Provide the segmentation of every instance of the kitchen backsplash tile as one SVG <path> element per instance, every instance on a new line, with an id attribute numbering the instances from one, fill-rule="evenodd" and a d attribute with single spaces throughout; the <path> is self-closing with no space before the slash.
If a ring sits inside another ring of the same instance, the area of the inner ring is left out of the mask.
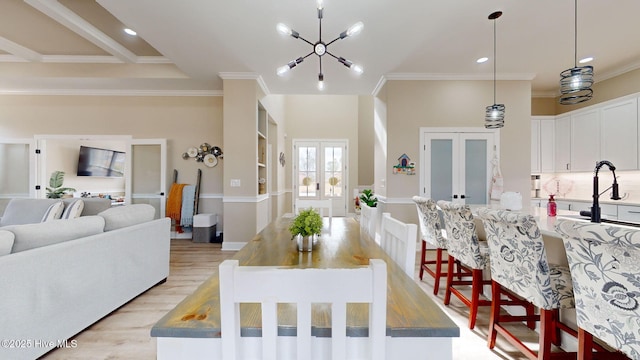
<path id="1" fill-rule="evenodd" d="M 593 189 L 593 172 L 587 173 L 571 173 L 541 174 L 540 181 L 540 196 L 545 198 L 554 193 L 558 199 L 566 198 L 580 200 L 591 200 Z M 640 203 L 640 171 L 618 171 L 616 174 L 619 187 L 619 193 L 622 198 L 619 202 Z M 605 167 L 600 170 L 598 174 L 599 182 L 599 191 L 601 193 L 613 183 L 613 177 L 611 172 Z M 600 200 L 605 201 L 610 200 L 610 190 L 600 195 Z"/>

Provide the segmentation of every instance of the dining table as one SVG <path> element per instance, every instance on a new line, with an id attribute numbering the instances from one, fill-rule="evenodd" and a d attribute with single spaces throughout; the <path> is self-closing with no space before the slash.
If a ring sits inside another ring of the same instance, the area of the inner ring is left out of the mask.
<path id="1" fill-rule="evenodd" d="M 322 233 L 310 252 L 300 252 L 288 229 L 291 219 L 282 217 L 269 224 L 231 258 L 239 261 L 240 266 L 281 266 L 303 268 L 351 268 L 369 265 L 369 259 L 383 259 L 387 265 L 387 300 L 386 359 L 431 359 L 444 360 L 452 358 L 452 339 L 460 336 L 460 330 L 450 317 L 433 301 L 417 283 L 415 278 L 408 275 L 396 264 L 372 238 L 360 232 L 359 221 L 350 217 L 325 218 Z M 151 329 L 151 336 L 157 340 L 157 359 L 221 359 L 221 339 L 219 285 L 218 271 L 214 271 L 208 279 L 157 322 Z M 362 348 L 368 332 L 368 304 L 347 304 L 347 345 L 351 354 L 366 354 L 368 350 Z M 242 304 L 240 308 L 243 345 L 250 348 L 245 352 L 254 354 L 259 359 L 261 324 L 259 304 Z M 330 342 L 321 340 L 330 336 L 331 330 L 330 310 L 320 304 L 314 304 L 312 318 L 312 333 L 319 347 L 314 352 L 318 359 L 328 358 L 322 347 L 330 346 Z M 278 336 L 284 341 L 295 338 L 295 308 L 290 304 L 280 304 L 278 308 Z"/>

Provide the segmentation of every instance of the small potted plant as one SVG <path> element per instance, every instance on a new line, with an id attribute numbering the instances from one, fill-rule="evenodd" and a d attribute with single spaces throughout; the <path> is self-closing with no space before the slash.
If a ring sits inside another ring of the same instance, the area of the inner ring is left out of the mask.
<path id="1" fill-rule="evenodd" d="M 315 236 L 320 236 L 323 225 L 322 218 L 318 212 L 311 208 L 300 211 L 288 228 L 292 235 L 292 240 L 297 238 L 298 251 L 311 251 Z"/>
<path id="2" fill-rule="evenodd" d="M 65 172 L 61 171 L 54 171 L 51 175 L 49 182 L 50 187 L 46 187 L 47 192 L 46 197 L 55 199 L 65 197 L 68 193 L 77 191 L 74 188 L 62 187 L 64 179 Z"/>
<path id="3" fill-rule="evenodd" d="M 374 196 L 373 191 L 370 189 L 365 189 L 360 196 L 360 200 L 370 207 L 377 207 L 377 203 L 378 199 Z"/>

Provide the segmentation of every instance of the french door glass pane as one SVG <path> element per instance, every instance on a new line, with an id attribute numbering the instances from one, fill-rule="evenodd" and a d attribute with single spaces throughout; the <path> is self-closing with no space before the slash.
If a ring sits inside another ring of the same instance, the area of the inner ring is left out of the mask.
<path id="1" fill-rule="evenodd" d="M 488 146 L 486 140 L 480 139 L 474 140 L 468 138 L 465 142 L 465 191 L 466 199 L 465 203 L 470 204 L 487 204 L 487 185 L 486 181 L 487 177 L 487 150 Z"/>
<path id="2" fill-rule="evenodd" d="M 298 197 L 317 197 L 316 185 L 318 181 L 317 178 L 318 178 L 316 169 L 317 149 L 316 147 L 310 147 L 300 146 L 298 154 L 299 163 L 298 166 Z"/>
<path id="3" fill-rule="evenodd" d="M 431 197 L 435 200 L 442 200 L 451 201 L 451 197 L 453 193 L 453 140 L 449 139 L 431 139 L 431 170 Z"/>
<path id="4" fill-rule="evenodd" d="M 325 160 L 324 195 L 330 197 L 342 196 L 343 162 L 343 153 L 341 147 L 325 147 L 324 151 L 325 155 L 324 162 Z"/>
<path id="5" fill-rule="evenodd" d="M 30 182 L 29 175 L 29 144 L 0 144 L 0 196 L 15 197 L 29 197 L 30 191 L 29 186 Z"/>

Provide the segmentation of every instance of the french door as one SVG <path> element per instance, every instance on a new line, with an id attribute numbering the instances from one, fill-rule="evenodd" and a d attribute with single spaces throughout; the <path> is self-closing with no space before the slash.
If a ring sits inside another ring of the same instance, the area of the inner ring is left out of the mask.
<path id="1" fill-rule="evenodd" d="M 421 191 L 423 196 L 438 200 L 444 200 L 464 204 L 489 204 L 489 189 L 492 173 L 492 166 L 491 161 L 494 155 L 495 136 L 493 132 L 422 132 L 423 152 L 421 158 L 422 166 L 421 179 Z"/>
<path id="2" fill-rule="evenodd" d="M 293 172 L 294 202 L 296 198 L 303 199 L 331 199 L 333 216 L 345 216 L 347 203 L 346 198 L 348 186 L 348 145 L 346 140 L 293 140 L 294 166 Z"/>

